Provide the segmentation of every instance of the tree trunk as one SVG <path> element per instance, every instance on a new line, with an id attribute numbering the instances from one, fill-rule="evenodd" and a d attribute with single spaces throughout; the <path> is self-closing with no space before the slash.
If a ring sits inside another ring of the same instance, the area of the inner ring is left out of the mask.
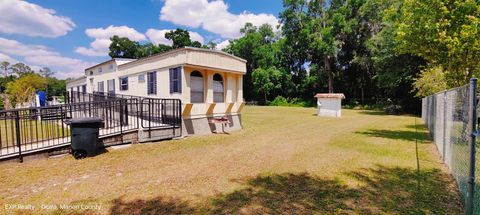
<path id="1" fill-rule="evenodd" d="M 330 57 L 329 56 L 325 56 L 327 57 L 324 57 L 324 65 L 325 71 L 328 77 L 328 87 L 329 93 L 333 93 L 334 92 L 333 83 L 333 75 L 331 69 L 330 61 Z"/>
<path id="2" fill-rule="evenodd" d="M 361 92 L 361 104 L 364 105 L 365 105 L 364 96 L 364 87 L 362 83 Z"/>
<path id="3" fill-rule="evenodd" d="M 316 64 L 318 65 L 317 68 L 317 77 L 318 77 L 316 86 L 315 87 L 316 90 L 321 90 L 322 86 L 322 71 L 320 66 L 319 65 L 321 64 Z"/>

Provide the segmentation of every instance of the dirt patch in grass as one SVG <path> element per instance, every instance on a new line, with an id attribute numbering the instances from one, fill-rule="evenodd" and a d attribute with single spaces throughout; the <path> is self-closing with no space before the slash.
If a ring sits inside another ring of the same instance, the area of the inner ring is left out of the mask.
<path id="1" fill-rule="evenodd" d="M 444 171 L 434 147 L 422 127 L 418 136 L 423 144 L 419 144 L 421 164 L 420 173 L 416 170 L 414 117 L 373 114 L 367 111 L 345 110 L 342 119 L 314 117 L 315 109 L 307 108 L 272 107 L 246 107 L 243 116 L 243 130 L 229 135 L 212 135 L 148 144 L 141 144 L 78 161 L 68 157 L 28 162 L 21 164 L 12 163 L 0 164 L 0 204 L 16 204 L 101 204 L 101 210 L 51 210 L 35 211 L 42 213 L 70 212 L 151 214 L 230 213 L 250 214 L 255 213 L 280 214 L 336 213 L 345 214 L 357 213 L 364 214 L 462 214 L 462 209 L 454 184 Z"/>

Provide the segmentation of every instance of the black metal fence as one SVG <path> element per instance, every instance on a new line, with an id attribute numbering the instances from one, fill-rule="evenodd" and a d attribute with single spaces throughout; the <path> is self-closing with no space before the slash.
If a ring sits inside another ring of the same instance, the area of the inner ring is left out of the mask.
<path id="1" fill-rule="evenodd" d="M 475 180 L 480 178 L 480 172 L 478 172 L 480 165 L 476 165 L 476 136 L 478 135 L 477 128 L 477 83 L 476 79 L 472 79 L 470 84 L 435 94 L 422 99 L 422 118 L 425 123 L 444 162 L 448 166 L 451 173 L 457 183 L 459 190 L 462 195 L 467 214 L 480 214 L 480 187 L 475 185 Z"/>
<path id="2" fill-rule="evenodd" d="M 66 104 L 41 108 L 28 108 L 0 111 L 0 159 L 18 157 L 22 160 L 24 154 L 66 146 L 70 145 L 70 131 L 69 122 L 71 118 L 92 117 L 99 117 L 103 119 L 105 126 L 100 129 L 100 138 L 112 135 L 123 135 L 124 133 L 137 131 L 140 129 L 148 131 L 154 130 L 165 129 L 171 130 L 171 138 L 181 136 L 181 101 L 177 99 L 168 99 L 146 98 L 124 95 L 120 96 L 93 94 L 75 92 L 71 92 L 66 97 Z"/>

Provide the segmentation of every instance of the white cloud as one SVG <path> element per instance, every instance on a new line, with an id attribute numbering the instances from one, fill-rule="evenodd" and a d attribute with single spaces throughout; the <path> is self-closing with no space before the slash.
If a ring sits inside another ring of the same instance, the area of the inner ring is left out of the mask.
<path id="1" fill-rule="evenodd" d="M 127 37 L 131 40 L 139 41 L 142 40 L 146 40 L 145 36 L 134 29 L 127 26 L 115 26 L 111 25 L 106 28 L 96 28 L 86 29 L 85 33 L 90 37 L 100 39 L 108 39 L 113 36 L 116 35 L 122 37 Z"/>
<path id="2" fill-rule="evenodd" d="M 160 30 L 156 29 L 148 29 L 146 33 L 145 34 L 150 41 L 154 44 L 159 44 L 172 45 L 172 41 L 165 38 L 165 33 L 166 33 L 172 30 L 170 29 L 164 29 Z M 205 40 L 204 39 L 199 33 L 190 31 L 189 30 L 189 34 L 192 41 L 197 41 L 203 44 Z"/>
<path id="3" fill-rule="evenodd" d="M 221 0 L 216 1 L 200 0 L 165 0 L 165 4 L 160 11 L 160 20 L 173 22 L 174 24 L 187 26 L 195 28 L 201 27 L 208 31 L 218 34 L 225 38 L 237 38 L 241 36 L 240 30 L 248 21 L 257 27 L 265 23 L 272 25 L 275 28 L 278 24 L 278 20 L 274 15 L 262 13 L 258 14 L 249 13 L 245 11 L 240 14 L 233 14 L 228 11 L 228 6 Z"/>
<path id="4" fill-rule="evenodd" d="M 190 37 L 192 41 L 197 41 L 203 44 L 204 44 L 204 39 L 199 33 L 193 32 L 189 32 Z"/>
<path id="5" fill-rule="evenodd" d="M 165 34 L 172 29 L 164 29 L 160 30 L 151 28 L 147 30 L 145 34 L 140 33 L 133 28 L 126 26 L 115 26 L 111 25 L 106 28 L 96 28 L 86 29 L 85 33 L 89 37 L 94 38 L 94 42 L 90 43 L 90 47 L 76 47 L 75 52 L 88 56 L 106 56 L 109 51 L 110 42 L 111 44 L 110 38 L 115 35 L 122 37 L 126 37 L 134 41 L 143 41 L 148 39 L 151 42 L 155 44 L 160 44 L 171 45 L 173 42 L 165 38 Z M 198 41 L 203 44 L 205 39 L 198 33 L 189 31 L 191 39 L 194 41 Z"/>
<path id="6" fill-rule="evenodd" d="M 216 45 L 218 46 L 214 48 L 220 51 L 225 48 L 227 48 L 228 45 L 230 45 L 230 40 L 225 40 L 220 43 Z"/>
<path id="7" fill-rule="evenodd" d="M 78 47 L 75 49 L 75 53 L 76 52 L 83 55 L 90 56 L 105 56 L 108 51 L 102 50 L 98 50 L 91 48 L 82 47 Z"/>
<path id="8" fill-rule="evenodd" d="M 86 62 L 82 60 L 63 56 L 56 52 L 51 50 L 44 46 L 38 45 L 24 44 L 19 42 L 15 40 L 11 40 L 0 37 L 0 52 L 8 56 L 13 59 L 13 58 L 9 56 L 15 56 L 22 57 L 24 62 L 28 65 L 33 65 L 32 68 L 48 67 L 55 71 L 57 77 L 62 78 L 79 76 L 83 73 L 84 69 L 95 64 L 91 62 Z"/>
<path id="9" fill-rule="evenodd" d="M 19 62 L 15 59 L 5 54 L 1 53 L 0 54 L 0 62 L 6 61 L 12 64 Z"/>
<path id="10" fill-rule="evenodd" d="M 147 40 L 144 34 L 140 33 L 133 28 L 126 26 L 115 26 L 111 25 L 106 28 L 94 28 L 86 29 L 85 32 L 87 36 L 95 39 L 91 44 L 90 42 L 90 47 L 76 47 L 75 52 L 85 55 L 90 56 L 105 56 L 108 54 L 108 50 L 111 42 L 109 38 L 115 35 L 122 37 L 126 37 L 134 41 L 138 41 Z"/>
<path id="11" fill-rule="evenodd" d="M 156 45 L 159 44 L 172 45 L 172 41 L 169 40 L 165 38 L 165 33 L 166 33 L 171 30 L 165 29 L 161 30 L 153 29 L 148 29 L 146 33 L 147 38 L 154 44 Z"/>
<path id="12" fill-rule="evenodd" d="M 53 38 L 65 35 L 75 27 L 74 23 L 70 18 L 56 15 L 56 11 L 44 8 L 38 5 L 24 1 L 16 0 L 0 0 L 0 32 L 10 34 L 21 34 L 29 36 L 36 36 Z"/>
<path id="13" fill-rule="evenodd" d="M 17 63 L 20 63 L 20 61 L 18 61 L 18 60 L 7 55 L 2 53 L 0 53 L 0 62 L 6 61 L 10 63 L 10 65 L 13 65 Z M 35 71 L 38 71 L 43 68 L 37 65 L 27 64 L 31 69 Z"/>

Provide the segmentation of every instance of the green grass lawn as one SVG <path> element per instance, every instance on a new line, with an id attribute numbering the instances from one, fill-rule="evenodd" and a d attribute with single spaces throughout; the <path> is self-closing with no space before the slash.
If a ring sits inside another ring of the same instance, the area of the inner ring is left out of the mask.
<path id="1" fill-rule="evenodd" d="M 20 129 L 20 135 L 22 143 L 23 144 L 32 142 L 36 142 L 49 139 L 61 137 L 65 137 L 70 135 L 69 131 L 69 127 L 65 125 L 62 129 L 60 120 L 47 121 L 43 120 L 42 121 L 36 120 L 23 119 L 19 121 Z M 16 146 L 16 129 L 15 120 L 4 120 L 0 120 L 0 148 Z"/>
<path id="2" fill-rule="evenodd" d="M 455 184 L 449 176 L 423 126 L 418 124 L 419 133 L 415 134 L 415 118 L 419 124 L 421 119 L 409 116 L 387 116 L 374 111 L 344 110 L 342 119 L 315 117 L 315 108 L 266 107 L 245 107 L 242 120 L 244 129 L 229 135 L 211 135 L 147 144 L 138 144 L 124 149 L 114 150 L 95 157 L 75 161 L 71 156 L 18 163 L 0 163 L 0 204 L 31 204 L 37 206 L 35 213 L 77 213 L 77 210 L 40 210 L 41 204 L 100 205 L 100 210 L 93 209 L 80 212 L 137 214 L 141 213 L 162 214 L 194 213 L 201 214 L 365 214 L 463 214 L 462 208 Z M 418 145 L 420 168 L 417 172 L 415 141 L 416 137 L 420 138 Z M 0 206 L 0 212 L 13 213 Z"/>

